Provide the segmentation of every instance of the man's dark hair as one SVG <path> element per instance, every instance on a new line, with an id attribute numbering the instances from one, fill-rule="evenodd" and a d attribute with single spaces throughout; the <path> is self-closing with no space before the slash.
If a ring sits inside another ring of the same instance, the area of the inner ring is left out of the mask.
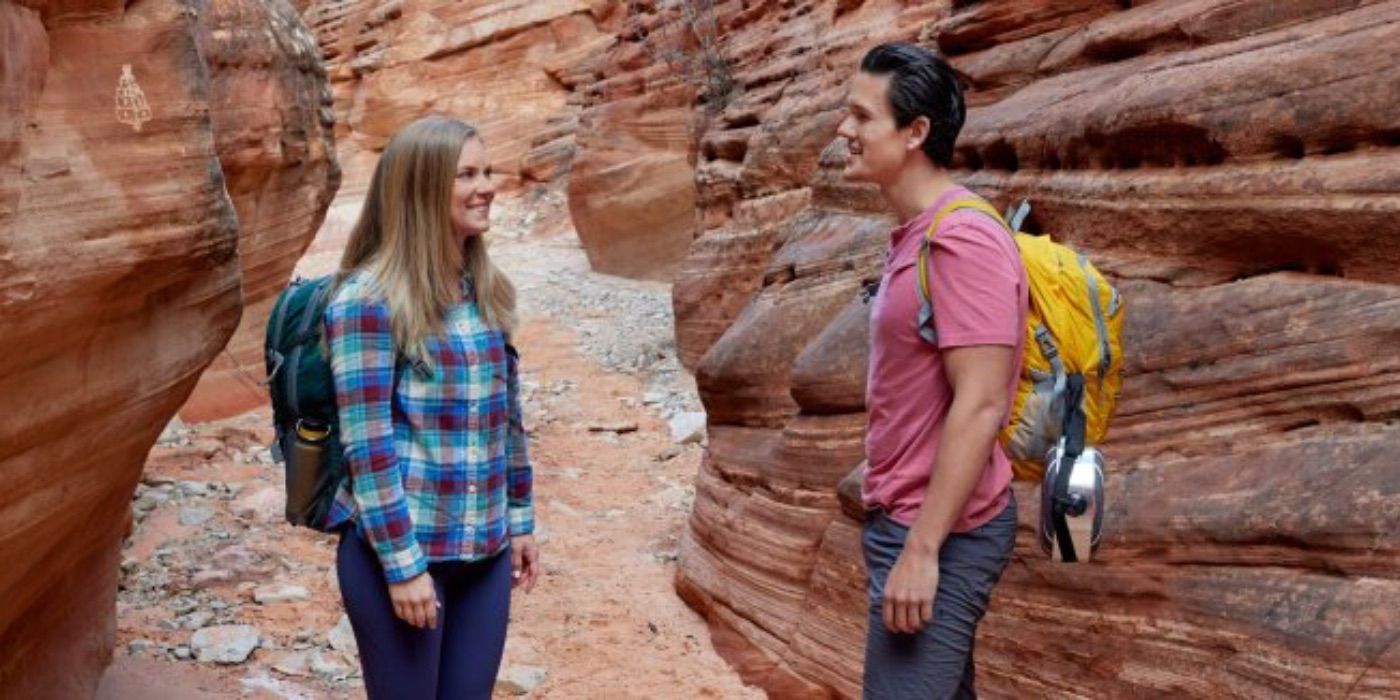
<path id="1" fill-rule="evenodd" d="M 888 100 L 898 127 L 906 127 L 920 116 L 928 117 L 931 126 L 930 133 L 923 143 L 923 151 L 931 161 L 945 168 L 950 167 L 956 139 L 964 123 L 966 111 L 960 82 L 956 73 L 946 62 L 932 51 L 908 43 L 887 43 L 872 48 L 861 61 L 860 71 L 879 76 L 889 75 Z"/>

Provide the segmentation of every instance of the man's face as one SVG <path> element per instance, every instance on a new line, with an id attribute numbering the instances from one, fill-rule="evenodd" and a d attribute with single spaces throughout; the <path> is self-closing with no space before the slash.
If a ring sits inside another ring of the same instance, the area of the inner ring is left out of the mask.
<path id="1" fill-rule="evenodd" d="M 838 135 L 847 139 L 850 153 L 843 175 L 849 180 L 887 185 L 894 182 L 908 155 L 913 125 L 903 128 L 897 127 L 888 99 L 889 75 L 879 76 L 859 70 L 852 80 L 846 103 L 847 114 L 838 127 Z"/>

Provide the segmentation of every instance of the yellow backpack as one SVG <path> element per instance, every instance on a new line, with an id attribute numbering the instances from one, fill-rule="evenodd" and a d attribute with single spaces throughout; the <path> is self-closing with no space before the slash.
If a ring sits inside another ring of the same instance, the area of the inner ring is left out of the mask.
<path id="1" fill-rule="evenodd" d="M 1044 477 L 1046 454 L 1059 443 L 1066 419 L 1069 378 L 1079 374 L 1083 379 L 1082 403 L 1085 429 L 1084 446 L 1103 442 L 1121 385 L 1123 304 L 1119 294 L 1085 257 L 1047 237 L 1018 232 L 1030 206 L 1024 200 L 1005 219 L 982 199 L 960 199 L 945 206 L 937 214 L 925 234 L 918 260 L 919 292 L 922 302 L 918 320 L 921 337 L 936 343 L 929 283 L 929 258 L 932 239 L 940 223 L 955 210 L 972 209 L 988 214 L 1014 236 L 1029 279 L 1030 303 L 1026 331 L 1025 356 L 1010 418 L 999 437 L 1012 461 L 1015 479 L 1039 481 Z"/>

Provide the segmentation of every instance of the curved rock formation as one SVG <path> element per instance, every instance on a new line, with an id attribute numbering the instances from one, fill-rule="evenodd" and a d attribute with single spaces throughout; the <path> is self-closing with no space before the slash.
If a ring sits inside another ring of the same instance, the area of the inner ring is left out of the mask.
<path id="1" fill-rule="evenodd" d="M 632 277 L 669 280 L 689 250 L 696 233 L 692 106 L 696 97 L 693 76 L 677 62 L 687 34 L 671 27 L 685 3 L 639 3 L 616 0 L 493 0 L 486 2 L 373 3 L 362 0 L 315 0 L 305 14 L 320 42 L 334 89 L 338 137 L 349 193 L 362 190 L 385 143 L 400 126 L 427 113 L 448 113 L 474 122 L 481 130 L 506 188 L 556 183 L 567 188 L 571 220 L 595 270 Z"/>
<path id="2" fill-rule="evenodd" d="M 284 0 L 212 0 L 204 4 L 199 15 L 199 45 L 209 69 L 209 99 L 218 155 L 239 222 L 239 256 L 245 309 L 239 326 L 227 347 L 205 373 L 179 415 L 187 421 L 210 420 L 230 416 L 267 403 L 267 391 L 260 383 L 265 371 L 262 347 L 267 320 L 275 299 L 317 231 L 339 184 L 340 173 L 334 145 L 330 94 L 315 40 L 293 7 Z"/>
<path id="3" fill-rule="evenodd" d="M 840 181 L 845 145 L 834 137 L 846 81 L 865 49 L 882 40 L 917 40 L 936 46 L 969 77 L 971 109 L 957 156 L 958 178 L 999 204 L 1027 196 L 1035 204 L 1029 227 L 1072 243 L 1117 278 L 1128 304 L 1126 382 L 1111 434 L 1107 540 L 1093 565 L 1057 566 L 1042 556 L 1031 537 L 1039 503 L 1034 486 L 1018 483 L 1023 535 L 979 636 L 979 687 L 991 696 L 1391 695 L 1400 692 L 1400 615 L 1388 601 L 1400 598 L 1400 361 L 1400 271 L 1393 220 L 1400 211 L 1400 59 L 1376 48 L 1400 42 L 1400 2 L 1213 0 L 1125 5 L 1104 0 L 919 3 L 815 0 L 803 3 L 716 3 L 738 89 L 699 136 L 696 198 L 703 229 L 676 283 L 677 338 L 684 362 L 696 372 L 712 425 L 676 585 L 681 594 L 712 621 L 720 647 L 747 677 L 782 697 L 858 697 L 865 608 L 857 505 L 845 478 L 861 460 L 867 311 L 854 292 L 876 275 L 889 222 L 873 190 Z"/>
<path id="4" fill-rule="evenodd" d="M 686 85 L 674 85 L 627 98 L 611 100 L 584 110 L 576 137 L 577 149 L 569 180 L 568 197 L 571 219 L 595 271 L 637 278 L 669 279 L 690 248 L 695 230 L 694 168 L 689 158 L 691 136 L 687 128 L 695 91 Z"/>
<path id="5" fill-rule="evenodd" d="M 0 426 L 0 467 L 8 484 L 0 511 L 0 619 L 0 686 L 7 697 L 89 697 L 114 640 L 113 618 L 119 545 L 129 522 L 130 499 L 147 451 L 238 322 L 240 307 L 236 215 L 225 192 L 209 118 L 208 85 L 191 14 L 183 3 L 154 0 L 125 8 L 107 3 L 0 4 L 0 37 L 5 65 L 0 77 L 5 112 L 0 119 L 0 314 L 5 330 L 0 358 L 0 390 L 7 414 Z"/>
<path id="6" fill-rule="evenodd" d="M 0 2 L 0 326 L 0 391 L 6 414 L 0 425 L 0 469 L 7 481 L 0 519 L 0 697 L 87 698 L 111 652 L 119 545 L 130 523 L 130 499 L 149 448 L 239 323 L 242 302 L 239 251 L 244 248 L 250 294 L 266 293 L 318 218 L 334 169 L 319 131 L 324 123 L 314 83 L 267 83 L 232 58 L 267 42 L 262 29 L 255 36 L 237 23 L 251 17 L 271 28 L 278 47 L 295 44 L 294 13 L 273 0 L 222 0 L 200 7 L 164 0 L 128 4 L 36 1 Z M 292 188 L 267 165 L 270 151 L 284 164 L 301 160 L 305 177 L 321 181 Z M 236 116 L 219 113 L 225 95 L 241 95 L 253 109 Z M 250 218 L 249 236 L 239 243 L 239 214 Z M 200 28 L 198 16 L 229 24 Z M 206 69 L 201 44 L 216 64 Z M 228 191 L 243 199 L 237 213 Z"/>

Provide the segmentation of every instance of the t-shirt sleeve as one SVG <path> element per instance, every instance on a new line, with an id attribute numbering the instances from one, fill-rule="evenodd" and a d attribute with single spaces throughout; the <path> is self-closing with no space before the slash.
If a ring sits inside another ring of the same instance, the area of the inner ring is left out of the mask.
<path id="1" fill-rule="evenodd" d="M 1020 261 L 1003 245 L 1007 232 L 965 224 L 955 224 L 938 232 L 933 241 L 930 270 L 934 316 L 940 349 L 979 345 L 1016 346 L 1023 331 L 1020 325 L 1021 286 Z"/>

